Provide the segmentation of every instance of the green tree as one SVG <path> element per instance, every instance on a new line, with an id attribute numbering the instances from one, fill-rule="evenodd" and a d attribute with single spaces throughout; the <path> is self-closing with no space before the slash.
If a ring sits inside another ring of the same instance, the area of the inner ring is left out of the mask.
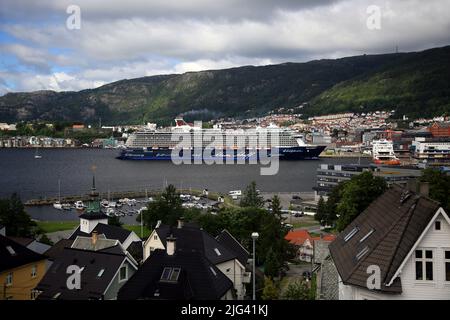
<path id="1" fill-rule="evenodd" d="M 326 203 L 322 196 L 320 196 L 317 207 L 317 211 L 315 215 L 314 214 L 314 219 L 320 222 L 321 225 L 324 225 L 323 222 L 326 215 Z"/>
<path id="2" fill-rule="evenodd" d="M 261 298 L 264 300 L 277 300 L 279 297 L 279 291 L 277 287 L 275 285 L 273 281 L 273 280 L 268 277 L 264 277 L 264 286 Z"/>
<path id="3" fill-rule="evenodd" d="M 311 290 L 307 282 L 302 280 L 295 280 L 297 281 L 290 282 L 286 289 L 286 290 L 283 295 L 283 298 L 287 300 L 308 300 L 312 297 L 310 292 Z"/>
<path id="4" fill-rule="evenodd" d="M 50 240 L 46 234 L 42 234 L 42 235 L 39 240 L 39 242 L 52 246 L 55 244 Z"/>
<path id="5" fill-rule="evenodd" d="M 6 233 L 8 236 L 29 237 L 33 237 L 36 232 L 36 223 L 32 221 L 30 217 L 26 212 L 19 196 L 15 193 L 8 199 L 0 199 L 0 224 L 6 227 Z"/>
<path id="6" fill-rule="evenodd" d="M 450 176 L 438 170 L 432 168 L 428 168 L 422 172 L 421 181 L 429 183 L 429 196 L 430 198 L 439 202 L 446 212 L 450 212 Z"/>
<path id="7" fill-rule="evenodd" d="M 384 179 L 379 177 L 374 177 L 371 172 L 364 172 L 364 173 L 354 176 L 342 186 L 343 188 L 340 194 L 341 198 L 337 206 L 337 212 L 339 216 L 337 223 L 338 231 L 341 231 L 349 224 L 377 198 L 388 188 Z"/>
<path id="8" fill-rule="evenodd" d="M 266 276 L 272 279 L 278 276 L 279 275 L 280 267 L 280 263 L 277 256 L 274 252 L 271 246 L 268 251 L 266 256 L 264 268 L 264 272 Z"/>
<path id="9" fill-rule="evenodd" d="M 181 200 L 178 193 L 173 185 L 168 185 L 164 191 L 158 196 L 154 202 L 150 203 L 147 210 L 143 212 L 144 223 L 149 229 L 153 229 L 159 219 L 162 223 L 172 225 L 176 225 L 178 219 L 183 216 L 184 211 Z"/>
<path id="10" fill-rule="evenodd" d="M 248 185 L 240 202 L 240 206 L 243 207 L 249 207 L 262 208 L 264 204 L 264 200 L 259 194 L 256 188 L 256 183 L 253 181 Z"/>
<path id="11" fill-rule="evenodd" d="M 108 225 L 116 226 L 121 227 L 122 227 L 123 224 L 118 216 L 110 216 L 112 217 L 108 217 Z"/>

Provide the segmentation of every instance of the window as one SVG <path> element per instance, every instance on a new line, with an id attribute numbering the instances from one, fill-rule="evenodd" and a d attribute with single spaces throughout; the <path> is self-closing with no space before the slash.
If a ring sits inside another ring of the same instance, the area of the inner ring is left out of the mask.
<path id="1" fill-rule="evenodd" d="M 37 265 L 33 265 L 32 268 L 31 273 L 31 277 L 33 278 L 37 276 Z"/>
<path id="2" fill-rule="evenodd" d="M 15 250 L 10 246 L 6 246 L 6 248 L 10 254 L 10 255 L 15 256 L 16 254 Z"/>
<path id="3" fill-rule="evenodd" d="M 106 269 L 101 269 L 97 275 L 98 278 L 100 278 L 103 274 L 105 270 Z"/>
<path id="4" fill-rule="evenodd" d="M 373 229 L 371 229 L 364 237 L 360 239 L 360 241 L 361 243 L 369 237 L 375 230 Z"/>
<path id="5" fill-rule="evenodd" d="M 435 230 L 441 230 L 441 221 L 435 221 Z"/>
<path id="6" fill-rule="evenodd" d="M 217 249 L 219 248 L 215 248 L 214 250 L 217 255 L 217 256 L 221 256 L 221 252 Z"/>
<path id="7" fill-rule="evenodd" d="M 358 229 L 360 228 L 356 227 L 350 231 L 344 238 L 344 241 L 347 242 L 360 230 Z"/>
<path id="8" fill-rule="evenodd" d="M 61 294 L 61 292 L 57 292 L 52 298 L 54 299 L 58 299 Z"/>
<path id="9" fill-rule="evenodd" d="M 119 275 L 119 281 L 123 281 L 127 280 L 127 268 L 128 267 L 124 266 L 120 268 Z"/>
<path id="10" fill-rule="evenodd" d="M 172 272 L 172 268 L 166 267 L 165 267 L 161 276 L 161 280 L 168 281 L 171 273 Z"/>
<path id="11" fill-rule="evenodd" d="M 416 278 L 416 280 L 421 280 L 432 281 L 433 279 L 433 251 L 431 250 L 416 250 L 415 253 Z"/>
<path id="12" fill-rule="evenodd" d="M 445 257 L 444 255 L 445 261 L 445 281 L 450 281 L 450 251 L 445 251 Z"/>
<path id="13" fill-rule="evenodd" d="M 158 236 L 156 235 L 154 235 L 154 240 L 158 240 Z"/>
<path id="14" fill-rule="evenodd" d="M 13 273 L 11 272 L 12 273 L 8 273 L 6 277 L 6 286 L 11 286 L 13 283 Z"/>
<path id="15" fill-rule="evenodd" d="M 173 268 L 172 272 L 170 276 L 170 281 L 175 281 L 175 282 L 177 281 L 180 274 L 181 269 L 179 268 Z"/>
<path id="16" fill-rule="evenodd" d="M 365 247 L 356 255 L 356 259 L 359 260 L 367 253 L 369 252 L 369 247 L 367 246 Z"/>

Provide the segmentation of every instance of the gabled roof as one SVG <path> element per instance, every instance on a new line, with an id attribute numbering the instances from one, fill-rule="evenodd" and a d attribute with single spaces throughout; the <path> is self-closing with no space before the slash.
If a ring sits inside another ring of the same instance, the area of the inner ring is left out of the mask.
<path id="1" fill-rule="evenodd" d="M 249 253 L 229 232 L 225 229 L 216 237 L 217 241 L 228 249 L 236 255 L 240 263 L 245 267 L 247 264 L 248 259 L 250 254 Z"/>
<path id="2" fill-rule="evenodd" d="M 12 240 L 4 236 L 0 235 L 0 272 L 1 272 L 34 262 L 45 260 L 46 256 L 39 254 Z"/>
<path id="3" fill-rule="evenodd" d="M 17 243 L 26 247 L 27 246 L 34 241 L 35 241 L 34 239 L 30 238 L 19 237 L 15 237 L 9 236 L 8 238 L 16 242 Z"/>
<path id="4" fill-rule="evenodd" d="M 217 264 L 237 258 L 237 255 L 219 242 L 205 231 L 193 225 L 185 225 L 181 228 L 171 227 L 167 225 L 161 225 L 154 231 L 156 231 L 160 239 L 166 247 L 166 238 L 172 234 L 176 239 L 176 251 L 196 252 L 200 252 L 211 262 L 216 265 Z"/>
<path id="5" fill-rule="evenodd" d="M 91 233 L 87 233 L 81 232 L 80 227 L 78 227 L 70 237 L 71 240 L 75 240 L 77 236 L 88 237 L 92 237 L 92 232 L 96 231 L 100 235 L 102 234 L 106 236 L 107 239 L 114 239 L 119 240 L 122 244 L 128 238 L 131 233 L 131 231 L 125 229 L 117 226 L 114 226 L 101 223 L 98 223 L 95 227 Z"/>
<path id="6" fill-rule="evenodd" d="M 402 293 L 401 278 L 392 279 L 398 269 L 432 218 L 439 208 L 439 204 L 431 199 L 403 189 L 394 184 L 390 189 L 370 204 L 344 231 L 340 233 L 335 241 L 330 244 L 330 252 L 340 276 L 345 284 L 366 287 L 368 265 L 376 265 L 380 267 L 382 283 L 380 291 L 395 293 Z M 392 285 L 388 285 L 392 280 Z"/>
<path id="7" fill-rule="evenodd" d="M 139 269 L 120 290 L 118 296 L 118 300 L 155 299 L 206 300 L 219 299 L 225 295 L 225 293 L 233 287 L 233 283 L 212 263 L 199 251 L 178 251 L 172 256 L 167 255 L 166 250 L 156 249 Z M 164 268 L 180 268 L 181 271 L 177 281 L 160 281 Z"/>
<path id="8" fill-rule="evenodd" d="M 108 248 L 116 246 L 119 244 L 119 241 L 115 239 L 107 239 L 104 234 L 100 234 L 102 235 L 98 235 L 97 239 L 94 244 L 93 240 L 92 242 L 92 237 L 87 237 L 77 236 L 73 243 L 71 247 L 74 248 L 86 250 L 97 251 Z"/>
<path id="9" fill-rule="evenodd" d="M 54 299 L 57 294 L 57 299 L 70 300 L 101 299 L 126 257 L 123 253 L 114 253 L 98 251 L 92 251 L 69 248 L 64 248 L 61 253 L 56 259 L 39 284 L 36 289 L 43 292 L 37 298 L 41 300 Z M 68 276 L 66 272 L 68 266 L 75 265 L 84 268 L 81 274 L 81 289 L 76 289 L 72 290 L 68 289 L 66 283 Z M 102 268 L 105 271 L 101 272 Z"/>
<path id="10" fill-rule="evenodd" d="M 319 240 L 327 241 L 330 242 L 335 240 L 336 236 L 332 234 L 326 234 L 321 237 L 320 236 L 312 237 L 308 231 L 309 230 L 297 230 L 293 231 L 289 231 L 286 235 L 284 239 L 290 242 L 292 244 L 300 246 L 303 245 L 306 240 L 309 240 L 310 244 L 313 245 L 314 241 Z"/>
<path id="11" fill-rule="evenodd" d="M 99 220 L 108 219 L 108 217 L 105 213 L 101 212 L 94 212 L 96 213 L 91 212 L 91 213 L 86 212 L 82 214 L 78 217 L 80 218 L 88 220 Z"/>

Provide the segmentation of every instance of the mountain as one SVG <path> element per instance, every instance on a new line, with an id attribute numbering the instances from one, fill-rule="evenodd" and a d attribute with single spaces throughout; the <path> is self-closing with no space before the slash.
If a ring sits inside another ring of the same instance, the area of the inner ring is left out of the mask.
<path id="1" fill-rule="evenodd" d="M 187 118 L 208 119 L 223 116 L 249 117 L 262 114 L 281 107 L 290 108 L 304 106 L 300 112 L 309 115 L 349 111 L 364 112 L 377 109 L 396 109 L 400 115 L 421 116 L 439 115 L 450 112 L 450 46 L 420 52 L 357 56 L 338 59 L 327 59 L 301 63 L 289 63 L 257 67 L 249 66 L 220 70 L 214 70 L 120 80 L 94 89 L 70 92 L 39 91 L 27 93 L 8 93 L 0 98 L 0 122 L 14 122 L 24 120 L 69 121 L 98 122 L 101 117 L 103 123 L 124 123 L 150 121 L 168 122 L 181 113 Z"/>

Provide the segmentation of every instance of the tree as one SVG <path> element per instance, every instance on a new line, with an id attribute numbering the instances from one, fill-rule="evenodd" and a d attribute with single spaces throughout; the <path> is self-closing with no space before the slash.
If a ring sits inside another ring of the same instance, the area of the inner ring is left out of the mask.
<path id="1" fill-rule="evenodd" d="M 337 223 L 338 231 L 342 231 L 349 224 L 378 197 L 385 192 L 387 188 L 386 181 L 382 178 L 373 176 L 371 172 L 364 172 L 353 177 L 343 185 L 343 188 L 340 194 L 341 197 L 336 209 L 339 216 Z"/>
<path id="2" fill-rule="evenodd" d="M 281 221 L 282 219 L 282 209 L 279 197 L 276 195 L 273 196 L 270 207 L 271 211 L 271 213 L 275 216 Z"/>
<path id="3" fill-rule="evenodd" d="M 112 217 L 108 217 L 108 225 L 122 227 L 123 223 L 121 222 L 119 217 L 115 216 L 110 216 Z"/>
<path id="4" fill-rule="evenodd" d="M 256 183 L 253 181 L 248 185 L 240 202 L 240 206 L 243 207 L 249 207 L 262 208 L 264 204 L 264 200 L 259 194 L 256 188 Z"/>
<path id="5" fill-rule="evenodd" d="M 39 242 L 52 246 L 55 244 L 50 240 L 46 234 L 42 234 L 42 235 L 39 240 Z"/>
<path id="6" fill-rule="evenodd" d="M 300 280 L 296 280 L 296 281 L 291 282 L 286 289 L 285 293 L 283 294 L 283 298 L 289 300 L 309 300 L 311 296 L 310 290 L 311 292 L 311 290 L 307 282 L 305 281 Z"/>
<path id="7" fill-rule="evenodd" d="M 279 291 L 275 285 L 273 281 L 273 280 L 268 277 L 264 277 L 264 285 L 263 292 L 261 298 L 264 300 L 277 300 L 279 297 Z"/>
<path id="8" fill-rule="evenodd" d="M 15 193 L 8 199 L 0 199 L 0 224 L 6 227 L 6 233 L 8 236 L 29 237 L 34 237 L 36 230 L 36 223 L 32 221 L 30 217 L 26 212 L 19 196 Z"/>
<path id="9" fill-rule="evenodd" d="M 439 202 L 446 212 L 450 212 L 450 176 L 442 172 L 432 168 L 428 168 L 423 171 L 421 176 L 420 181 L 429 183 L 429 196 L 430 198 Z"/>
<path id="10" fill-rule="evenodd" d="M 172 185 L 168 185 L 162 193 L 154 202 L 150 203 L 147 210 L 143 212 L 144 224 L 151 230 L 156 224 L 159 219 L 165 224 L 171 225 L 175 225 L 178 219 L 183 216 L 184 211 L 181 200 L 177 192 L 175 187 Z"/>
<path id="11" fill-rule="evenodd" d="M 274 252 L 271 246 L 267 252 L 267 253 L 265 261 L 264 272 L 266 276 L 272 279 L 278 276 L 279 274 L 280 264 L 277 257 Z"/>
<path id="12" fill-rule="evenodd" d="M 314 214 L 314 219 L 318 221 L 321 225 L 325 225 L 324 224 L 323 222 L 326 215 L 326 205 L 325 201 L 321 195 L 317 206 L 317 211 L 315 215 Z"/>

